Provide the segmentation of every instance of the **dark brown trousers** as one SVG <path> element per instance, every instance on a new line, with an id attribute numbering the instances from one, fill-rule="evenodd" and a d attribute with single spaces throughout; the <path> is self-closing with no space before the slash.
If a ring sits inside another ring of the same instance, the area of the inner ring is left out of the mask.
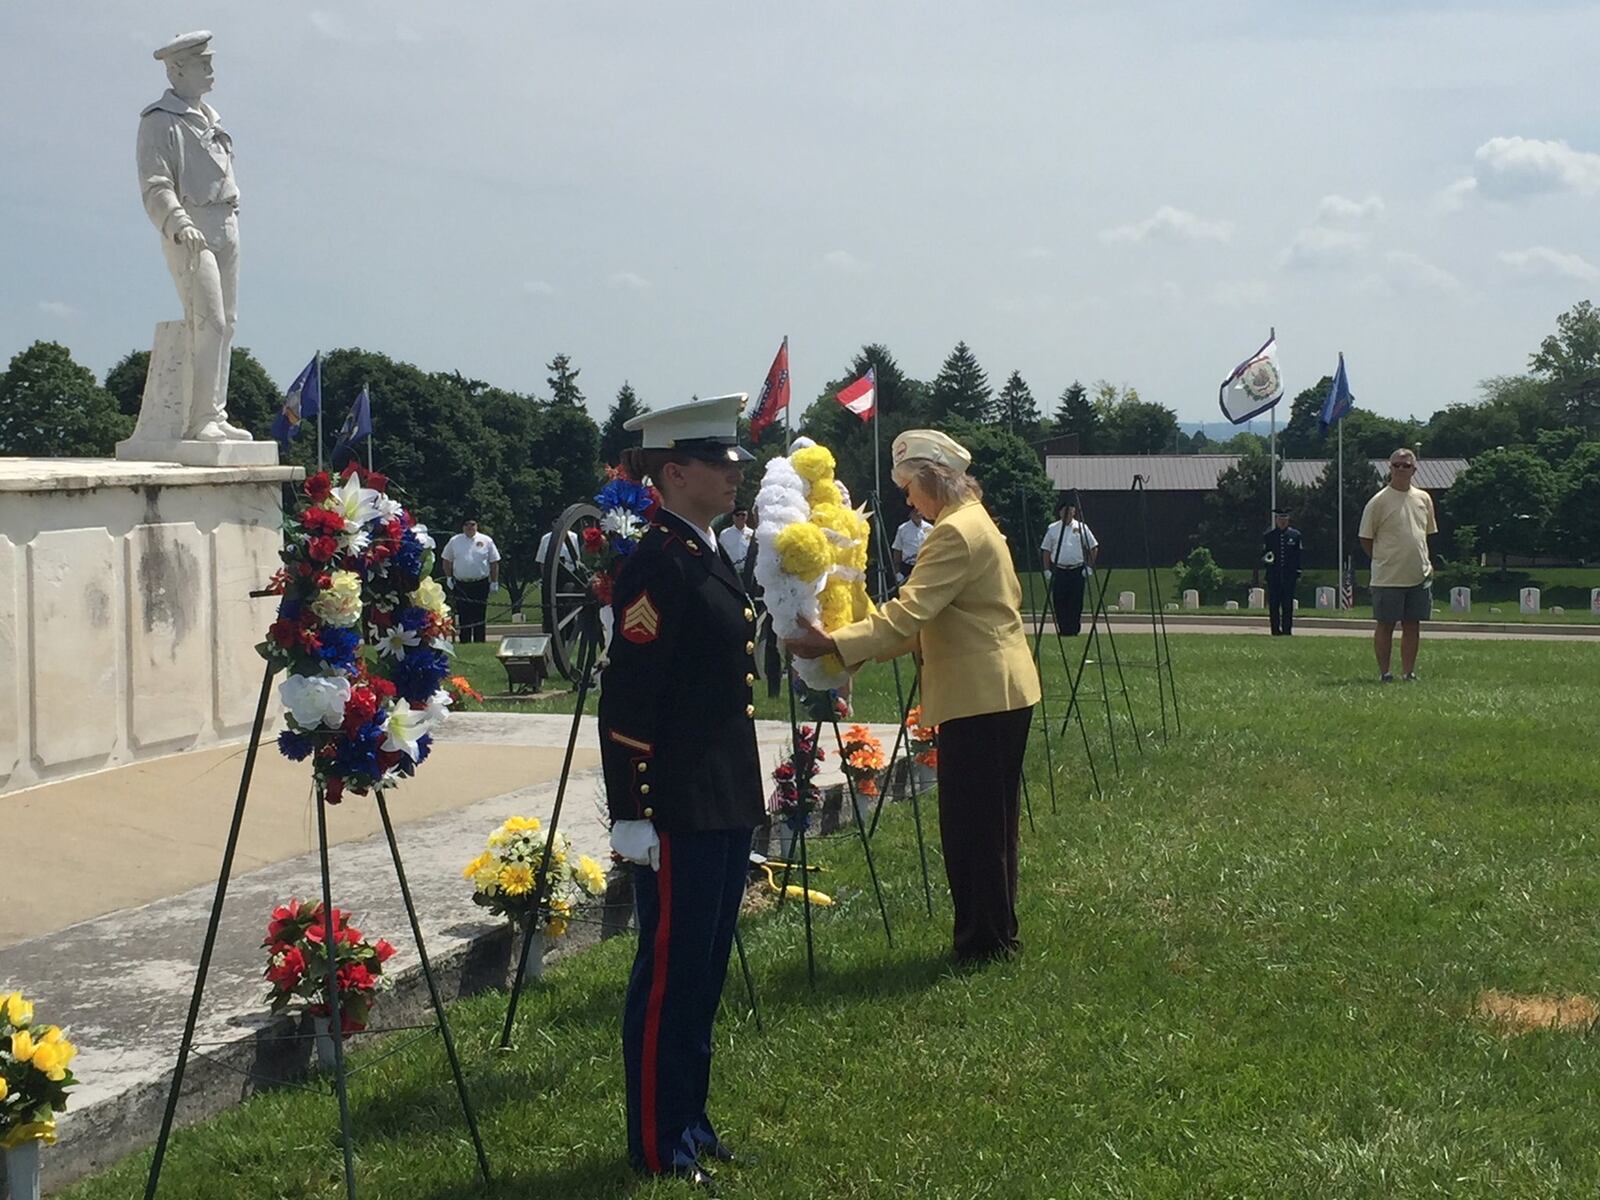
<path id="1" fill-rule="evenodd" d="M 1020 795 L 1024 755 L 1032 712 L 1031 707 L 943 721 L 938 730 L 938 771 L 941 846 L 954 908 L 954 958 L 959 962 L 975 961 L 1012 951 L 1019 947 L 1017 914 Z"/>

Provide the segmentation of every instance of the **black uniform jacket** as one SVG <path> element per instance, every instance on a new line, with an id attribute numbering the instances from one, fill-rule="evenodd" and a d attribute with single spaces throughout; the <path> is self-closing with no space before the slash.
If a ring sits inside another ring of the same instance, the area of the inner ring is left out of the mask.
<path id="1" fill-rule="evenodd" d="M 1301 558 L 1302 540 L 1300 532 L 1292 526 L 1281 530 L 1275 526 L 1269 528 L 1264 537 L 1263 558 L 1269 552 L 1275 557 L 1266 567 L 1267 572 L 1281 576 L 1298 576 L 1301 572 Z"/>
<path id="2" fill-rule="evenodd" d="M 754 827 L 764 823 L 763 783 L 754 727 L 755 611 L 739 579 L 713 542 L 673 514 L 661 510 L 621 569 L 614 585 L 614 628 L 601 688 L 599 727 L 608 806 L 612 820 L 649 819 L 669 833 Z"/>

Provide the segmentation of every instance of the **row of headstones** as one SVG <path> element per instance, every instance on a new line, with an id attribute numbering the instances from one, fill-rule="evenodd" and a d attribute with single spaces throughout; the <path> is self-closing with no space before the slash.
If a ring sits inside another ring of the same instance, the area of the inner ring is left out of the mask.
<path id="1" fill-rule="evenodd" d="M 1525 615 L 1537 615 L 1541 611 L 1541 588 L 1525 587 L 1519 593 L 1519 612 Z M 1472 608 L 1471 589 L 1466 587 L 1452 587 L 1450 595 L 1450 603 L 1452 612 L 1470 612 Z M 1328 586 L 1316 587 L 1315 601 L 1318 610 L 1333 610 L 1336 606 L 1336 589 Z M 1265 589 L 1257 587 L 1249 590 L 1246 606 L 1252 610 L 1263 610 L 1266 606 Z M 1182 592 L 1181 608 L 1187 610 L 1197 610 L 1201 606 L 1198 590 L 1189 589 Z M 1122 592 L 1119 598 L 1119 608 L 1132 609 L 1135 598 L 1133 592 Z M 1591 612 L 1600 616 L 1600 587 L 1591 590 Z M 1223 607 L 1229 611 L 1239 610 L 1239 602 L 1230 600 Z M 1564 615 L 1565 609 L 1561 606 L 1553 606 L 1549 611 L 1554 615 Z M 1179 604 L 1167 604 L 1168 611 L 1178 611 Z M 1299 600 L 1294 600 L 1294 610 L 1299 611 Z M 1491 608 L 1490 612 L 1499 612 L 1498 608 Z"/>

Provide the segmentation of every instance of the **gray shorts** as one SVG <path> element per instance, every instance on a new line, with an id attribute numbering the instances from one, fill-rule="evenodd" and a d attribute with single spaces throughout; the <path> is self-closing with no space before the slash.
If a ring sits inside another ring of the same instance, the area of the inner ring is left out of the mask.
<path id="1" fill-rule="evenodd" d="M 1430 619 L 1432 606 L 1431 595 L 1431 583 L 1426 581 L 1411 587 L 1375 587 L 1370 589 L 1372 598 L 1373 616 L 1376 622 L 1388 624 Z"/>

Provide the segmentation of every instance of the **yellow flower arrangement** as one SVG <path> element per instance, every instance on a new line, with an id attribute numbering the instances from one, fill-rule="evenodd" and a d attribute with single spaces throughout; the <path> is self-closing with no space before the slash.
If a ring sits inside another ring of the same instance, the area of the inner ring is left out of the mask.
<path id="1" fill-rule="evenodd" d="M 330 574 L 330 585 L 319 594 L 312 605 L 315 614 L 328 624 L 345 627 L 353 627 L 359 622 L 362 611 L 362 582 L 360 576 L 351 571 L 337 570 Z"/>
<path id="2" fill-rule="evenodd" d="M 600 895 L 606 887 L 605 872 L 592 857 L 574 855 L 569 838 L 557 831 L 553 840 L 538 818 L 511 816 L 487 836 L 487 849 L 464 867 L 461 875 L 473 883 L 473 902 L 524 927 L 542 918 L 540 931 L 551 937 L 560 937 L 569 927 L 580 894 Z M 549 849 L 548 879 L 541 913 L 534 910 L 540 868 Z"/>
<path id="3" fill-rule="evenodd" d="M 428 612 L 443 615 L 448 611 L 447 599 L 443 588 L 433 577 L 424 577 L 411 595 L 412 603 Z"/>
<path id="4" fill-rule="evenodd" d="M 831 482 L 836 466 L 836 460 L 827 448 L 819 445 L 815 445 L 794 451 L 788 458 L 797 474 L 813 486 L 825 480 Z"/>
<path id="5" fill-rule="evenodd" d="M 811 485 L 808 491 L 808 498 L 814 506 L 826 504 L 843 505 L 843 494 L 836 481 L 829 479 L 823 479 Z"/>
<path id="6" fill-rule="evenodd" d="M 52 1144 L 55 1140 L 55 1114 L 67 1109 L 68 1089 L 77 1084 L 69 1068 L 78 1050 L 58 1026 L 35 1026 L 34 1007 L 19 991 L 0 995 L 0 1150 L 12 1149 L 34 1140 Z"/>
<path id="7" fill-rule="evenodd" d="M 0 1014 L 7 1023 L 15 1027 L 26 1027 L 32 1022 L 34 1010 L 32 1004 L 24 999 L 21 991 L 14 991 L 6 995 L 0 1002 Z"/>
<path id="8" fill-rule="evenodd" d="M 797 579 L 811 581 L 818 579 L 833 565 L 833 548 L 822 527 L 804 522 L 798 522 L 777 533 L 775 544 L 783 570 Z"/>
<path id="9" fill-rule="evenodd" d="M 830 582 L 818 596 L 821 623 L 824 631 L 832 631 L 850 623 L 852 616 L 852 598 L 850 586 L 839 582 Z"/>

